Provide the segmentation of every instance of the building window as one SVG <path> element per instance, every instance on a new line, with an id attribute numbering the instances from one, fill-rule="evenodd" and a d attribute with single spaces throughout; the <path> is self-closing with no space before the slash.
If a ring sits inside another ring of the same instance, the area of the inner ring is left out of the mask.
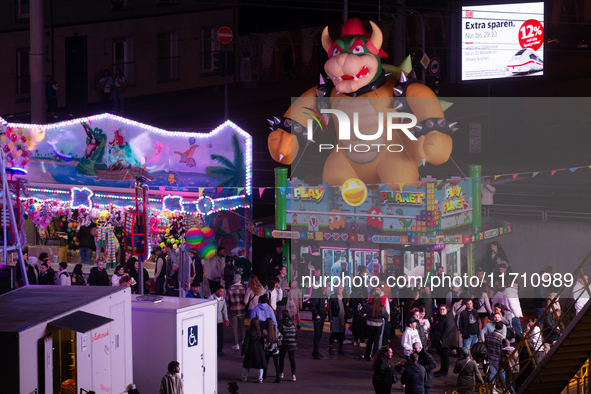
<path id="1" fill-rule="evenodd" d="M 29 18 L 30 8 L 29 0 L 17 0 L 16 3 L 17 8 L 16 17 L 18 19 L 24 19 Z"/>
<path id="2" fill-rule="evenodd" d="M 26 96 L 30 95 L 30 82 L 29 59 L 29 48 L 24 48 L 20 49 L 17 49 L 17 54 L 16 58 L 17 62 L 17 72 L 16 76 L 17 84 L 17 96 Z"/>
<path id="3" fill-rule="evenodd" d="M 178 73 L 178 68 L 179 58 L 177 48 L 177 31 L 172 31 L 170 32 L 157 33 L 157 80 L 162 81 L 175 80 L 179 78 Z"/>
<path id="4" fill-rule="evenodd" d="M 120 69 L 123 73 L 127 81 L 127 85 L 135 85 L 135 65 L 133 49 L 133 37 L 129 36 L 130 37 L 115 38 L 112 43 L 113 47 L 113 75 L 115 75 L 115 70 Z"/>
<path id="5" fill-rule="evenodd" d="M 201 72 L 213 72 L 213 54 L 220 51 L 220 44 L 216 36 L 217 32 L 214 27 L 204 27 L 201 31 L 202 62 L 201 67 Z"/>

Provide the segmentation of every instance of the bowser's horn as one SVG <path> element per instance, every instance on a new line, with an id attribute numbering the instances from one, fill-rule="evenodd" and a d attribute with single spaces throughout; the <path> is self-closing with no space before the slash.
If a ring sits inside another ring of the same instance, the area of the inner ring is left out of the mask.
<path id="1" fill-rule="evenodd" d="M 383 35 L 380 29 L 374 22 L 370 21 L 369 21 L 372 28 L 372 35 L 370 39 L 370 40 L 377 50 L 381 49 L 381 48 L 383 41 Z M 324 40 L 324 35 L 323 38 Z"/>
<path id="2" fill-rule="evenodd" d="M 322 33 L 321 38 L 322 45 L 327 54 L 329 50 L 333 42 L 334 41 L 330 38 L 328 26 L 326 26 Z"/>

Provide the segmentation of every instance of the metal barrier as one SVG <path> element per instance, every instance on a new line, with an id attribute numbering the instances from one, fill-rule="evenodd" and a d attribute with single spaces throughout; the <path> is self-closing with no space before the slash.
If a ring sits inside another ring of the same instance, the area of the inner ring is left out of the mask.
<path id="1" fill-rule="evenodd" d="M 587 361 L 565 389 L 562 392 L 562 394 L 584 394 L 590 392 L 589 369 L 589 359 Z"/>
<path id="2" fill-rule="evenodd" d="M 556 220 L 565 220 L 586 222 L 591 221 L 591 213 L 585 212 L 557 211 L 544 209 L 544 207 L 515 205 L 506 205 L 500 204 L 482 208 L 482 217 L 495 216 L 527 217 L 543 221 Z"/>

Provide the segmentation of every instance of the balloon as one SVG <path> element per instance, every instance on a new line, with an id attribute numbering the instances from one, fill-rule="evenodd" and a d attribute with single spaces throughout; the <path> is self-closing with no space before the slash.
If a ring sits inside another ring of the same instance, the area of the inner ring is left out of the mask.
<path id="1" fill-rule="evenodd" d="M 161 242 L 160 245 L 161 248 L 164 248 L 165 247 L 165 243 L 163 242 Z"/>
<path id="2" fill-rule="evenodd" d="M 211 243 L 207 242 L 204 242 L 199 245 L 198 250 L 199 253 L 201 257 L 205 259 L 209 259 L 215 256 L 216 250 L 215 246 Z"/>
<path id="3" fill-rule="evenodd" d="M 73 224 L 72 223 L 68 223 L 67 227 L 69 228 L 67 229 L 71 229 L 73 226 Z"/>
<path id="4" fill-rule="evenodd" d="M 208 227 L 205 227 L 201 229 L 201 230 L 203 234 L 203 241 L 213 241 L 215 238 L 215 234 L 214 230 Z"/>
<path id="5" fill-rule="evenodd" d="M 193 145 L 196 141 L 195 137 L 190 137 L 189 139 L 190 145 Z"/>
<path id="6" fill-rule="evenodd" d="M 204 239 L 204 235 L 201 229 L 197 228 L 190 228 L 186 233 L 186 241 L 191 244 L 196 245 L 200 244 L 203 240 Z"/>
<path id="7" fill-rule="evenodd" d="M 175 250 L 179 247 L 178 246 L 176 243 L 172 245 L 174 250 Z"/>

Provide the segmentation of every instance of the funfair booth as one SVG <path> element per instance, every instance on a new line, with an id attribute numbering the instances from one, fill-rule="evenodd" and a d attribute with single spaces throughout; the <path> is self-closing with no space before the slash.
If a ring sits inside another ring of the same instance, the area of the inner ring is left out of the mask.
<path id="1" fill-rule="evenodd" d="M 0 371 L 0 393 L 20 394 L 39 393 L 64 393 L 72 394 L 93 391 L 99 393 L 121 393 L 133 382 L 131 302 L 130 287 L 96 286 L 90 287 L 68 286 L 26 286 L 0 296 Z"/>
<path id="2" fill-rule="evenodd" d="M 27 244 L 31 245 L 31 256 L 50 246 L 52 254 L 71 263 L 80 262 L 78 230 L 94 222 L 99 225 L 99 241 L 107 261 L 113 265 L 127 254 L 146 258 L 152 246 L 173 242 L 175 249 L 183 242 L 186 230 L 195 227 L 211 227 L 214 246 L 224 246 L 229 254 L 241 247 L 250 250 L 250 238 L 245 233 L 245 218 L 250 216 L 252 143 L 250 135 L 230 121 L 207 133 L 168 131 L 110 114 L 104 114 L 47 125 L 36 125 L 9 123 L 1 119 L 0 145 L 6 154 L 7 167 L 20 169 L 24 173 L 11 176 L 19 185 L 22 218 L 30 219 L 37 234 L 28 234 Z M 35 238 L 46 246 L 37 249 Z"/>

